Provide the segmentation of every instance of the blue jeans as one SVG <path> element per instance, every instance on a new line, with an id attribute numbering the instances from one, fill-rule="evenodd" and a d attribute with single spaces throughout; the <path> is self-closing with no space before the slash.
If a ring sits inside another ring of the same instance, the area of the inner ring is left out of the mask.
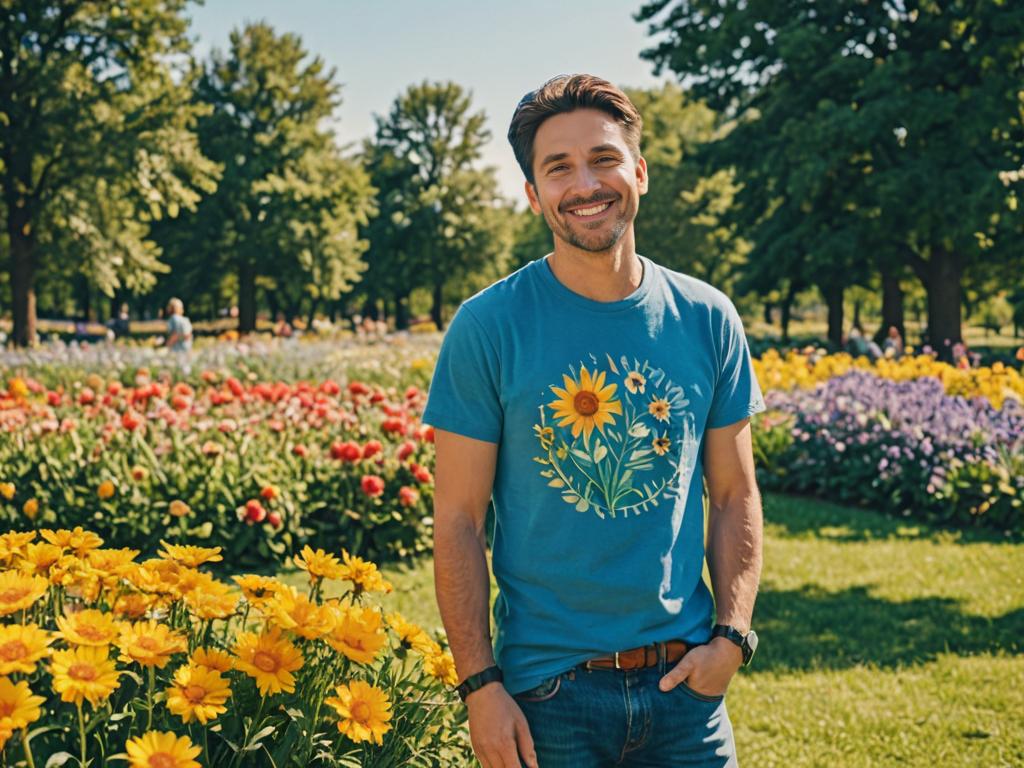
<path id="1" fill-rule="evenodd" d="M 514 696 L 527 720 L 535 746 L 540 768 L 600 768 L 615 766 L 634 768 L 737 768 L 735 741 L 724 698 L 705 696 L 681 684 L 669 692 L 661 692 L 657 685 L 666 668 L 663 663 L 659 666 L 629 671 L 576 668 L 545 681 L 538 687 Z"/>

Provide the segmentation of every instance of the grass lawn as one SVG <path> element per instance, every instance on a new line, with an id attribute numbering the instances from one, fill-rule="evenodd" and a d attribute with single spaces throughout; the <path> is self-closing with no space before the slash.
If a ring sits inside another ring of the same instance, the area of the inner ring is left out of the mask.
<path id="1" fill-rule="evenodd" d="M 858 510 L 797 498 L 769 495 L 765 501 L 765 567 L 754 622 L 762 643 L 752 667 L 736 676 L 727 695 L 742 765 L 756 768 L 916 766 L 926 767 L 1024 766 L 1024 546 L 973 532 L 957 534 Z M 441 628 L 433 595 L 431 565 L 428 560 L 415 569 L 387 571 L 396 588 L 386 603 L 429 629 Z"/>

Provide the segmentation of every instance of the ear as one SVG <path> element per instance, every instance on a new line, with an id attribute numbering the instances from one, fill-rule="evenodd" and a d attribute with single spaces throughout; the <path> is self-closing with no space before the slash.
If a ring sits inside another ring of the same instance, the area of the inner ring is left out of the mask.
<path id="1" fill-rule="evenodd" d="M 540 215 L 542 209 L 540 205 L 539 198 L 535 185 L 528 181 L 525 181 L 524 186 L 529 205 L 534 214 Z"/>
<path id="2" fill-rule="evenodd" d="M 638 190 L 641 195 L 646 194 L 648 190 L 648 172 L 646 162 L 642 155 L 637 159 L 636 168 L 636 174 Z"/>

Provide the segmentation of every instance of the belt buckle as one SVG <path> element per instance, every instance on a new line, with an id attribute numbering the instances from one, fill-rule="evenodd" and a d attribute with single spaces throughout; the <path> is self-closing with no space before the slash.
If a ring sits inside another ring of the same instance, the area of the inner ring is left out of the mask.
<path id="1" fill-rule="evenodd" d="M 620 654 L 617 650 L 614 654 L 614 669 L 621 670 L 622 668 L 620 664 L 620 660 L 619 658 Z"/>

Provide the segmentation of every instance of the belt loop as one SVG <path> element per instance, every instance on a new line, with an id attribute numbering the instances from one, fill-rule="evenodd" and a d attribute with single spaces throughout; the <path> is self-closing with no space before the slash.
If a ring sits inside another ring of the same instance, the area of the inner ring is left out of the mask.
<path id="1" fill-rule="evenodd" d="M 666 645 L 662 642 L 657 642 L 656 645 L 658 660 L 659 673 L 664 674 L 666 670 Z"/>
<path id="2" fill-rule="evenodd" d="M 614 668 L 617 670 L 621 670 L 622 668 L 620 665 L 619 654 L 618 650 L 614 654 Z"/>

